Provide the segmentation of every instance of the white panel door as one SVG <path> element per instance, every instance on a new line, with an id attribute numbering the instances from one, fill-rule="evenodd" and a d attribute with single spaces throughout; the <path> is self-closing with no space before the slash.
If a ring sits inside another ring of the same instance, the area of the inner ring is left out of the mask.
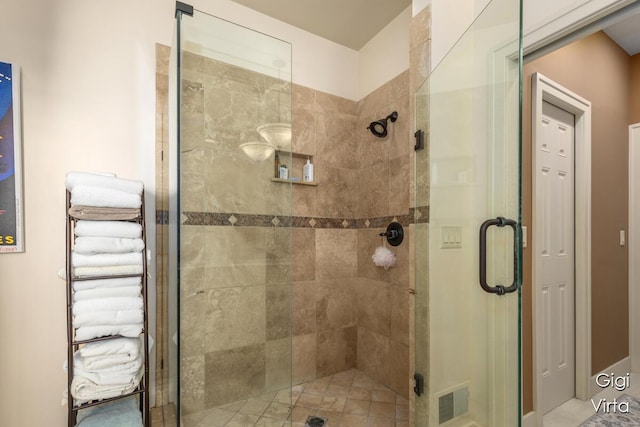
<path id="1" fill-rule="evenodd" d="M 544 318 L 542 335 L 543 357 L 542 382 L 544 400 L 542 404 L 543 413 L 546 413 L 575 396 L 575 301 L 574 266 L 574 115 L 545 101 L 542 108 L 542 137 L 536 143 L 537 186 L 541 189 L 540 198 L 534 201 L 534 208 L 537 212 L 536 238 L 538 239 L 538 254 L 541 270 L 536 287 Z"/>

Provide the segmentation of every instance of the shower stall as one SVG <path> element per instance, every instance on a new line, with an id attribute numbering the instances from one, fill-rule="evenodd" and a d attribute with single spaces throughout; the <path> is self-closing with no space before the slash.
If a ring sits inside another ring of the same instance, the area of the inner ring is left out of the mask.
<path id="1" fill-rule="evenodd" d="M 317 425 L 474 426 L 515 426 L 520 421 L 519 124 L 520 9 L 516 1 L 493 0 L 425 81 L 417 81 L 411 68 L 357 102 L 292 82 L 292 44 L 178 3 L 175 43 L 171 51 L 169 87 L 173 135 L 168 154 L 169 198 L 168 296 L 169 400 L 176 405 L 179 424 L 187 426 Z M 314 164 L 314 180 L 303 180 L 303 165 Z M 386 256 L 384 265 L 371 259 L 381 247 Z"/>

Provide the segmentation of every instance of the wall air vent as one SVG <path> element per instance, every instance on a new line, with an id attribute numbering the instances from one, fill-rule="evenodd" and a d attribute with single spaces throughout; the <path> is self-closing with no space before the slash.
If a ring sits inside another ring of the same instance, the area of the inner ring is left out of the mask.
<path id="1" fill-rule="evenodd" d="M 440 396 L 438 400 L 438 411 L 439 424 L 442 424 L 468 412 L 468 407 L 469 393 L 468 388 L 465 384 L 465 386 Z"/>

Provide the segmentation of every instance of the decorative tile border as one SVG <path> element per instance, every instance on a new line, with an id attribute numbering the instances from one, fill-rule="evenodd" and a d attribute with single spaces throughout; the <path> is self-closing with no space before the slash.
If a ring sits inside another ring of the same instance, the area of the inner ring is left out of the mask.
<path id="1" fill-rule="evenodd" d="M 336 218 L 286 216 L 270 215 L 228 213 L 190 212 L 183 213 L 182 225 L 211 226 L 269 227 L 317 228 L 350 229 L 384 228 L 391 222 L 396 221 L 405 227 L 412 223 L 429 223 L 429 205 L 409 209 L 409 214 L 402 215 L 352 219 Z M 156 224 L 168 225 L 168 211 L 156 211 Z"/>

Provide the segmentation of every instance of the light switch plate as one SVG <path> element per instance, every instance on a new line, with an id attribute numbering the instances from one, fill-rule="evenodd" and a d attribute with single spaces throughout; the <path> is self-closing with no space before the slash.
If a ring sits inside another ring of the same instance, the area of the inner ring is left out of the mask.
<path id="1" fill-rule="evenodd" d="M 462 228 L 457 226 L 446 226 L 441 228 L 441 249 L 454 249 L 462 247 Z"/>

